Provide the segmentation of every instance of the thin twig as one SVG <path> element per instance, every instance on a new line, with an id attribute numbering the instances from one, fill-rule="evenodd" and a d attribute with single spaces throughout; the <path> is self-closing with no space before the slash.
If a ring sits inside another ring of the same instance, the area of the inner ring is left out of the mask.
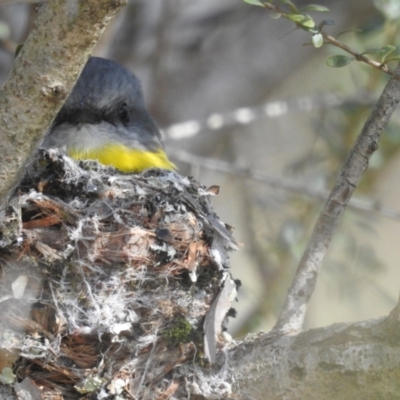
<path id="1" fill-rule="evenodd" d="M 354 56 L 356 60 L 363 62 L 375 68 L 384 72 L 394 78 L 399 80 L 400 76 L 394 71 L 389 68 L 386 64 L 377 62 L 354 50 L 345 44 L 341 42 L 332 36 L 320 30 L 319 34 L 320 33 L 326 41 L 335 46 Z M 286 13 L 284 10 L 277 6 L 273 5 L 269 3 L 263 3 L 265 8 L 274 12 L 278 14 L 284 18 L 291 20 L 289 17 L 290 14 Z M 295 23 L 298 27 L 304 30 L 309 32 L 310 28 L 302 26 L 300 23 Z"/>
<path id="2" fill-rule="evenodd" d="M 326 254 L 331 240 L 341 218 L 360 179 L 367 168 L 369 159 L 378 147 L 378 141 L 393 112 L 400 101 L 400 82 L 394 78 L 391 78 L 385 88 L 356 141 L 345 162 L 328 199 L 320 215 L 306 249 L 300 262 L 279 318 L 273 330 L 286 334 L 299 332 L 303 324 L 308 303 L 314 290 L 323 260 Z M 400 63 L 394 73 L 400 73 Z"/>
<path id="3" fill-rule="evenodd" d="M 350 54 L 354 56 L 356 60 L 363 62 L 369 65 L 386 73 L 392 77 L 399 79 L 399 76 L 392 70 L 386 64 L 377 62 L 354 50 L 345 44 L 337 40 L 336 38 L 321 31 L 320 33 L 326 41 L 335 46 L 340 48 Z"/>
<path id="4" fill-rule="evenodd" d="M 183 150 L 177 151 L 168 151 L 168 154 L 175 160 L 186 163 L 192 166 L 205 168 L 212 170 L 245 178 L 266 184 L 272 187 L 307 196 L 317 200 L 326 201 L 329 196 L 329 191 L 314 188 L 304 183 L 286 177 L 269 175 L 260 171 L 256 171 L 241 167 L 237 165 L 219 160 L 200 156 L 194 154 Z M 400 220 L 400 212 L 383 206 L 376 200 L 367 201 L 355 198 L 351 198 L 348 207 L 356 211 L 361 211 L 370 213 L 373 212 L 379 215 L 393 219 Z"/>

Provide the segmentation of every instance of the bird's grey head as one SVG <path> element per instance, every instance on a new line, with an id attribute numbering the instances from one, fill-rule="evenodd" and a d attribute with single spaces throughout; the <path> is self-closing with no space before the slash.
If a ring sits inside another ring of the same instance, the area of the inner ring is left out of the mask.
<path id="1" fill-rule="evenodd" d="M 161 147 L 160 132 L 145 107 L 140 82 L 132 72 L 114 61 L 96 57 L 91 57 L 84 68 L 73 90 L 55 119 L 44 141 L 42 146 L 46 148 L 55 147 L 92 147 L 96 145 L 101 146 L 106 142 L 113 141 L 121 142 L 131 147 L 136 147 L 149 150 L 154 150 Z"/>

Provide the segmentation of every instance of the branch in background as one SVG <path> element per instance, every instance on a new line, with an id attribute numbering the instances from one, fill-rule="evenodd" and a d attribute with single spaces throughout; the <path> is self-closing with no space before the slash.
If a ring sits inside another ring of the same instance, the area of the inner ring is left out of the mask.
<path id="1" fill-rule="evenodd" d="M 319 217 L 307 247 L 297 269 L 293 282 L 290 288 L 283 308 L 273 331 L 286 334 L 299 332 L 302 327 L 308 303 L 314 290 L 320 270 L 330 242 L 341 218 L 360 179 L 367 168 L 369 159 L 378 147 L 378 141 L 393 112 L 400 101 L 400 82 L 392 77 L 386 86 L 345 162 L 328 199 Z M 396 69 L 395 74 L 400 73 L 400 64 Z"/>
<path id="2" fill-rule="evenodd" d="M 319 200 L 324 201 L 329 197 L 329 192 L 325 190 L 321 190 L 295 180 L 285 177 L 268 175 L 260 171 L 255 171 L 230 163 L 210 158 L 199 156 L 182 150 L 176 151 L 168 151 L 168 154 L 175 160 L 194 166 L 242 177 L 269 185 L 269 186 L 306 196 Z M 348 207 L 356 211 L 371 212 L 377 213 L 378 215 L 394 219 L 400 219 L 400 212 L 386 207 L 382 206 L 379 201 L 366 201 L 356 198 L 352 198 L 349 203 Z"/>
<path id="3" fill-rule="evenodd" d="M 125 4 L 127 0 L 75 0 L 77 1 L 47 2 L 41 8 L 35 26 L 25 43 L 14 64 L 7 81 L 0 92 L 0 166 L 0 193 L 3 203 L 7 194 L 16 183 L 28 158 L 39 143 L 69 93 L 86 62 L 93 48 L 106 26 L 121 7 Z"/>
<path id="4" fill-rule="evenodd" d="M 282 117 L 293 111 L 309 112 L 315 110 L 326 108 L 338 107 L 346 105 L 357 104 L 362 105 L 373 104 L 371 98 L 364 93 L 360 93 L 356 98 L 344 98 L 337 94 L 329 93 L 322 93 L 314 96 L 303 96 L 284 100 L 270 101 L 258 106 L 250 107 L 241 107 L 225 113 L 214 113 L 204 120 L 190 120 L 168 126 L 162 130 L 164 135 L 167 140 L 182 140 L 196 135 L 204 131 L 211 131 L 220 130 L 229 127 L 250 124 L 262 118 L 273 118 Z"/>

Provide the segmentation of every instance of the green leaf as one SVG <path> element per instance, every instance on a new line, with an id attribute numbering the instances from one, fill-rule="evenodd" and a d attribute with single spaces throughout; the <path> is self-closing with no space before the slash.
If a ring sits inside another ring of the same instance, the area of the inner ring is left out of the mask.
<path id="1" fill-rule="evenodd" d="M 364 32 L 360 29 L 349 29 L 351 30 L 346 30 L 339 33 L 336 37 L 337 38 L 341 35 L 348 33 L 352 33 L 351 32 L 356 33 L 360 33 Z"/>
<path id="2" fill-rule="evenodd" d="M 392 45 L 386 45 L 381 48 L 375 49 L 369 49 L 366 51 L 362 53 L 362 55 L 366 55 L 377 54 L 381 55 L 381 61 L 384 62 L 387 60 L 388 56 L 393 53 L 396 49 L 396 47 Z"/>
<path id="3" fill-rule="evenodd" d="M 386 63 L 390 61 L 400 60 L 400 55 L 394 55 L 396 56 L 392 56 L 388 58 L 385 58 L 384 62 Z"/>
<path id="4" fill-rule="evenodd" d="M 334 55 L 336 56 L 332 56 L 327 59 L 326 64 L 330 67 L 336 68 L 340 68 L 345 66 L 351 63 L 355 58 L 351 56 L 339 55 Z"/>
<path id="5" fill-rule="evenodd" d="M 382 62 L 382 63 L 386 61 L 390 54 L 392 54 L 396 49 L 396 47 L 392 45 L 385 45 L 382 49 L 386 50 L 385 51 L 381 58 Z M 393 56 L 395 56 L 394 54 Z"/>
<path id="6" fill-rule="evenodd" d="M 311 11 L 326 12 L 330 12 L 330 11 L 327 7 L 319 5 L 313 4 L 311 4 L 306 6 L 300 10 L 301 12 L 306 11 Z"/>
<path id="7" fill-rule="evenodd" d="M 377 48 L 375 49 L 369 49 L 361 53 L 363 55 L 382 54 L 386 53 L 384 52 L 386 51 L 382 48 Z"/>
<path id="8" fill-rule="evenodd" d="M 298 10 L 294 3 L 293 3 L 289 0 L 281 0 L 281 3 L 288 5 L 290 8 L 291 13 L 296 14 L 298 14 Z"/>
<path id="9" fill-rule="evenodd" d="M 241 0 L 244 2 L 252 5 L 264 7 L 264 5 L 261 1 L 257 0 Z"/>
<path id="10" fill-rule="evenodd" d="M 396 50 L 396 46 L 392 46 L 391 44 L 387 44 L 387 45 L 382 47 L 378 49 L 369 49 L 363 52 L 362 54 L 383 54 L 388 55 Z"/>
<path id="11" fill-rule="evenodd" d="M 315 25 L 315 23 L 311 17 L 307 15 L 299 14 L 288 14 L 285 16 L 289 19 L 302 27 L 307 28 L 313 28 Z"/>
<path id="12" fill-rule="evenodd" d="M 317 33 L 317 34 L 312 35 L 311 40 L 312 38 L 312 44 L 313 44 L 315 48 L 321 48 L 324 42 L 323 37 L 321 33 Z"/>
<path id="13" fill-rule="evenodd" d="M 323 22 L 322 20 L 318 26 L 320 32 L 324 26 L 327 25 L 335 25 L 335 21 L 331 20 L 323 20 Z"/>
<path id="14" fill-rule="evenodd" d="M 382 48 L 387 55 L 391 53 L 396 50 L 396 47 L 392 45 L 386 45 L 383 47 Z"/>

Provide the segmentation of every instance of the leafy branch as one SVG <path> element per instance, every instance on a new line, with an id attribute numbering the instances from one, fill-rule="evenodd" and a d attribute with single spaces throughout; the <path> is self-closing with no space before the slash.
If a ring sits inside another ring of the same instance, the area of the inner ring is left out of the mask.
<path id="1" fill-rule="evenodd" d="M 322 30 L 324 26 L 334 24 L 333 20 L 324 20 L 317 25 L 311 16 L 306 13 L 311 11 L 318 12 L 329 12 L 328 8 L 320 5 L 312 4 L 299 9 L 294 3 L 289 0 L 281 0 L 282 3 L 289 7 L 289 13 L 280 7 L 272 4 L 273 0 L 262 2 L 259 0 L 242 0 L 249 4 L 259 6 L 267 9 L 273 11 L 272 18 L 285 18 L 295 23 L 297 27 L 311 34 L 311 42 L 314 47 L 319 48 L 326 44 L 330 44 L 341 49 L 351 55 L 335 55 L 328 58 L 327 63 L 328 66 L 337 68 L 346 66 L 355 60 L 365 63 L 376 69 L 380 70 L 394 78 L 399 79 L 399 75 L 386 64 L 390 61 L 400 60 L 400 55 L 395 53 L 396 47 L 391 45 L 386 45 L 381 48 L 375 49 L 371 49 L 361 53 L 353 49 Z M 366 56 L 368 54 L 375 54 L 380 56 L 380 61 L 374 60 Z"/>

